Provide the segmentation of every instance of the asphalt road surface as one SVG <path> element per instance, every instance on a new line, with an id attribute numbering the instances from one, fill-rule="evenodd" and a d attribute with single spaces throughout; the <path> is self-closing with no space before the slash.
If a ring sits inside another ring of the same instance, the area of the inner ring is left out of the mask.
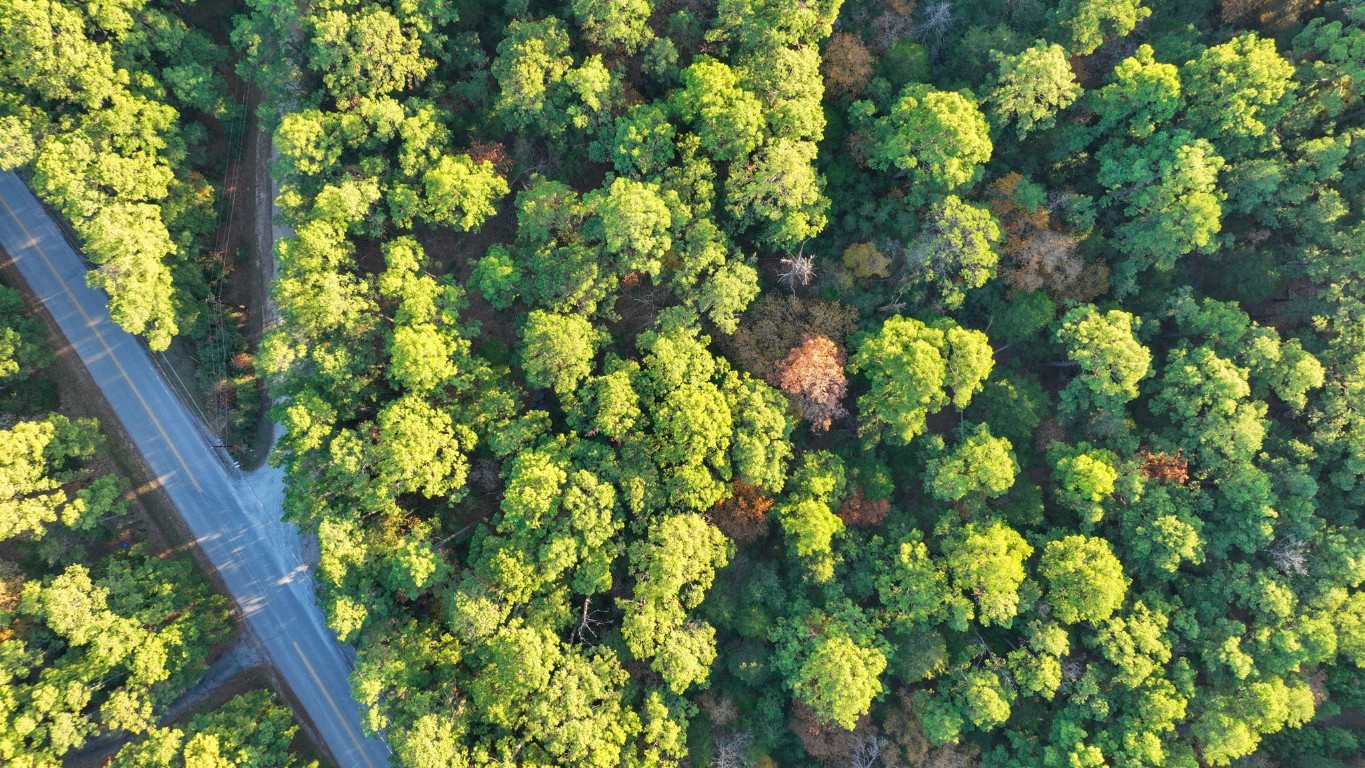
<path id="1" fill-rule="evenodd" d="M 32 291 L 54 317 L 68 343 L 74 348 L 214 568 L 276 669 L 305 710 L 339 768 L 381 768 L 389 764 L 389 750 L 383 742 L 363 735 L 359 708 L 349 689 L 350 663 L 323 620 L 304 561 L 298 531 L 279 520 L 281 508 L 271 495 L 264 505 L 241 473 L 231 470 L 206 428 L 171 390 L 143 346 L 109 319 L 106 295 L 85 285 L 86 264 L 63 238 L 57 226 L 15 174 L 0 173 L 0 244 L 14 261 Z"/>

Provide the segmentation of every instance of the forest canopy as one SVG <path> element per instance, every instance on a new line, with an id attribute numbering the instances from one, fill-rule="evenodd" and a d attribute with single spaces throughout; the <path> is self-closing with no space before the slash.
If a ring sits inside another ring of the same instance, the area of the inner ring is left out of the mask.
<path id="1" fill-rule="evenodd" d="M 255 0 L 234 31 L 245 73 L 267 90 L 293 237 L 280 243 L 276 298 L 284 320 L 263 345 L 285 433 L 275 458 L 289 473 L 289 516 L 321 537 L 320 588 L 335 631 L 359 649 L 355 688 L 403 765 L 755 765 L 1222 766 L 1259 752 L 1286 765 L 1355 755 L 1356 735 L 1330 718 L 1361 703 L 1362 422 L 1360 73 L 1365 15 L 1355 4 L 1097 0 L 1059 3 L 770 2 L 331 3 L 316 7 Z"/>
<path id="2" fill-rule="evenodd" d="M 1365 7 L 1355 0 L 807 0 L 246 1 L 230 32 L 236 71 L 261 91 L 258 119 L 274 138 L 280 214 L 293 233 L 276 243 L 278 316 L 259 348 L 282 436 L 271 459 L 287 473 L 286 516 L 319 539 L 318 589 L 332 629 L 358 652 L 352 683 L 371 731 L 386 734 L 398 766 L 961 766 L 1052 768 L 1342 765 L 1361 754 L 1358 710 L 1365 705 L 1365 248 Z M 213 74 L 193 70 L 198 35 L 136 3 L 0 2 L 0 28 L 14 44 L 0 59 L 0 166 L 22 168 L 84 238 L 121 323 L 160 345 L 188 321 L 192 279 L 175 271 L 198 183 L 187 169 L 184 111 L 220 108 Z M 35 490 L 19 526 L 32 537 L 59 521 L 79 528 L 89 515 L 50 488 L 61 474 Z M 21 438 L 55 456 L 82 444 L 80 423 L 26 425 Z M 34 357 L 19 331 L 0 336 L 0 375 Z"/>

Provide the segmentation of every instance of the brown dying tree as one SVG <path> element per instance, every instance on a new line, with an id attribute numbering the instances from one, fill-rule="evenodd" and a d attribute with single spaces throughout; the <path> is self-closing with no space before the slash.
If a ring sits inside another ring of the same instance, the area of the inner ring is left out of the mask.
<path id="1" fill-rule="evenodd" d="M 848 414 L 841 402 L 847 393 L 847 380 L 844 372 L 846 353 L 832 340 L 824 335 L 806 334 L 799 345 L 791 350 L 785 358 L 777 362 L 775 367 L 779 386 L 789 397 L 797 411 L 810 422 L 813 431 L 827 431 L 835 420 Z"/>

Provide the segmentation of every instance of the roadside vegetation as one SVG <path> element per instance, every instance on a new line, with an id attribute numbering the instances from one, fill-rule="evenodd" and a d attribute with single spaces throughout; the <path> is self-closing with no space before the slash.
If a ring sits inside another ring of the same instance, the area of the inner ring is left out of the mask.
<path id="1" fill-rule="evenodd" d="M 246 86 L 227 77 L 231 70 L 230 49 L 185 21 L 186 5 L 158 0 L 86 3 L 69 0 L 0 0 L 0 35 L 8 42 L 0 56 L 0 170 L 20 170 L 37 196 L 57 211 L 93 266 L 87 281 L 109 293 L 111 317 L 128 331 L 144 336 L 153 351 L 164 353 L 179 336 L 177 351 L 193 364 L 200 391 L 194 394 L 214 428 L 237 455 L 247 457 L 261 414 L 261 398 L 243 313 L 225 290 L 237 269 L 227 231 L 251 214 L 252 200 L 240 200 L 242 148 L 254 123 L 244 106 Z M 233 5 L 220 3 L 221 12 L 231 14 Z"/>
<path id="2" fill-rule="evenodd" d="M 140 503 L 110 457 L 108 441 L 95 418 L 68 417 L 62 398 L 74 397 L 49 369 L 54 360 L 42 322 L 28 316 L 20 292 L 0 283 L 0 763 L 17 768 L 56 768 L 74 760 L 113 754 L 113 768 L 291 768 L 302 765 L 289 750 L 297 728 L 289 711 L 264 689 L 247 692 L 182 724 L 162 723 L 169 704 L 201 678 L 209 660 L 235 634 L 227 604 L 197 569 L 187 551 L 167 551 L 146 513 L 129 510 Z"/>

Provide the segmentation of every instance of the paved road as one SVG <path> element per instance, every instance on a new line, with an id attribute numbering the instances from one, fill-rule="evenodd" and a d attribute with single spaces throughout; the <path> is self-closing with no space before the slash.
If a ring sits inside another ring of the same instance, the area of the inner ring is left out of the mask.
<path id="1" fill-rule="evenodd" d="M 293 527 L 280 522 L 278 504 L 262 504 L 241 474 L 229 470 L 216 454 L 206 429 L 172 392 L 142 345 L 110 321 L 105 294 L 85 286 L 86 264 L 61 236 L 55 223 L 16 176 L 0 173 L 0 244 L 13 259 L 26 282 L 56 320 L 68 343 L 74 348 L 215 569 L 282 678 L 302 704 L 340 768 L 384 768 L 390 752 L 382 742 L 363 736 L 359 706 L 351 696 L 348 680 L 350 665 L 330 631 L 325 627 L 302 556 L 299 535 Z"/>

